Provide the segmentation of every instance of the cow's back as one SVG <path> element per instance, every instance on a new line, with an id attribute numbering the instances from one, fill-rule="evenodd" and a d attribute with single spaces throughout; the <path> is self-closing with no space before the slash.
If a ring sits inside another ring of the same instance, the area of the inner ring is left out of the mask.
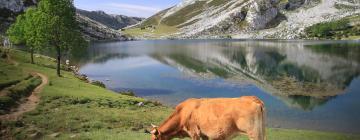
<path id="1" fill-rule="evenodd" d="M 252 124 L 248 122 L 253 122 L 255 117 L 259 114 L 259 110 L 263 105 L 262 101 L 256 97 L 252 96 L 246 96 L 238 98 L 226 98 L 204 99 L 190 99 L 178 105 L 176 109 L 181 117 L 182 124 L 189 130 L 194 131 L 199 131 L 205 135 L 209 136 L 211 138 L 216 138 L 227 137 L 232 134 L 238 132 L 245 132 L 250 129 Z"/>

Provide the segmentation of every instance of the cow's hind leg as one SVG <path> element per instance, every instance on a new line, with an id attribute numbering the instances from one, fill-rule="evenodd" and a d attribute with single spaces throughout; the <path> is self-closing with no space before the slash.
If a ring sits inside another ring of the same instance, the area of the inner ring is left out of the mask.
<path id="1" fill-rule="evenodd" d="M 259 140 L 257 139 L 256 138 L 256 137 L 252 135 L 248 135 L 249 140 Z"/>
<path id="2" fill-rule="evenodd" d="M 254 131 L 250 131 L 247 133 L 248 135 L 249 140 L 264 140 L 260 138 L 262 137 L 260 137 L 258 132 Z"/>

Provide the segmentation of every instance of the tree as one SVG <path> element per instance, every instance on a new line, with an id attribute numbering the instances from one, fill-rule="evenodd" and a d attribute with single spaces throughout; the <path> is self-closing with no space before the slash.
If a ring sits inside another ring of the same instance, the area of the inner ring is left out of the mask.
<path id="1" fill-rule="evenodd" d="M 47 47 L 54 47 L 57 55 L 57 75 L 60 76 L 61 60 L 62 52 L 67 51 L 73 47 L 81 47 L 86 45 L 86 42 L 83 38 L 79 30 L 80 29 L 76 20 L 76 10 L 73 4 L 73 0 L 41 0 L 38 4 L 38 8 L 30 8 L 26 10 L 25 14 L 18 16 L 16 21 L 9 29 L 7 33 L 12 41 L 16 43 L 23 43 L 30 47 L 32 63 L 33 63 L 33 53 L 34 49 L 42 48 Z"/>
<path id="2" fill-rule="evenodd" d="M 10 26 L 6 33 L 11 41 L 15 44 L 25 44 L 27 46 L 31 46 L 26 44 L 25 34 L 25 30 L 26 16 L 24 15 L 19 15 L 17 18 L 15 23 Z M 34 63 L 33 56 L 33 51 L 31 51 L 31 63 Z M 31 47 L 30 50 L 33 50 Z"/>
<path id="3" fill-rule="evenodd" d="M 34 56 L 34 50 L 41 48 L 41 42 L 38 35 L 39 35 L 36 25 L 38 25 L 40 21 L 36 18 L 39 13 L 36 8 L 29 8 L 25 13 L 25 19 L 23 27 L 24 37 L 26 44 L 27 47 L 29 47 L 31 56 L 31 63 L 34 63 L 34 59 L 33 54 Z"/>
<path id="4" fill-rule="evenodd" d="M 73 4 L 73 0 L 40 0 L 38 7 L 38 11 L 40 12 L 37 16 L 41 21 L 38 26 L 38 39 L 41 43 L 40 44 L 47 46 L 55 47 L 56 52 L 57 56 L 57 75 L 61 77 L 60 72 L 62 51 L 71 49 L 71 47 L 80 47 L 85 46 L 86 42 L 83 38 L 79 30 L 80 29 L 76 20 L 76 10 Z"/>
<path id="5" fill-rule="evenodd" d="M 25 43 L 24 34 L 24 27 L 25 19 L 25 15 L 19 15 L 16 19 L 15 23 L 10 26 L 6 33 L 11 41 L 16 44 L 18 44 Z"/>
<path id="6" fill-rule="evenodd" d="M 38 25 L 40 21 L 37 18 L 37 14 L 40 14 L 38 13 L 36 8 L 28 8 L 24 14 L 18 16 L 15 23 L 11 25 L 9 29 L 7 31 L 7 35 L 9 36 L 10 40 L 16 44 L 24 44 L 28 47 L 29 47 L 31 58 L 31 63 L 34 64 L 34 59 L 33 54 L 34 56 L 34 50 L 38 49 L 41 45 L 41 41 L 39 41 L 38 30 L 36 30 L 36 25 Z"/>

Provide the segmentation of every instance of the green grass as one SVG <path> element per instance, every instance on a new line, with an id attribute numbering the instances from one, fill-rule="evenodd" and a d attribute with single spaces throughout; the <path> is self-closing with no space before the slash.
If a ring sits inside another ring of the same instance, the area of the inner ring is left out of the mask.
<path id="1" fill-rule="evenodd" d="M 42 73 L 48 76 L 51 84 L 46 86 L 41 94 L 41 101 L 36 110 L 30 112 L 25 115 L 22 121 L 25 124 L 21 127 L 10 127 L 13 131 L 13 136 L 20 139 L 25 139 L 31 134 L 35 132 L 39 132 L 43 135 L 39 138 L 44 137 L 52 133 L 59 132 L 65 135 L 71 135 L 84 132 L 89 133 L 94 133 L 98 131 L 117 131 L 121 132 L 126 131 L 137 131 L 142 132 L 152 123 L 158 123 L 170 113 L 171 109 L 163 106 L 159 106 L 155 103 L 140 98 L 123 95 L 118 94 L 100 87 L 86 83 L 74 77 L 72 73 L 63 71 L 62 72 L 63 77 L 60 78 L 56 76 L 55 69 L 42 66 L 41 62 L 52 63 L 54 62 L 48 61 L 46 57 L 40 57 L 38 61 L 41 64 L 35 65 L 29 64 L 27 60 L 22 57 L 25 53 L 21 51 L 14 50 L 10 53 L 19 63 L 19 67 L 23 68 L 26 71 L 34 71 Z M 146 106 L 140 107 L 135 105 L 139 102 L 144 102 Z"/>
<path id="2" fill-rule="evenodd" d="M 45 57 L 38 57 L 38 65 L 29 64 L 25 57 L 27 53 L 20 51 L 12 50 L 11 54 L 19 63 L 18 67 L 20 67 L 26 71 L 34 71 L 42 73 L 48 76 L 50 84 L 45 87 L 40 95 L 42 100 L 37 107 L 36 110 L 26 113 L 22 119 L 18 121 L 1 121 L 0 127 L 10 129 L 10 137 L 4 137 L 8 139 L 12 138 L 17 139 L 31 139 L 31 135 L 38 134 L 32 139 L 61 139 L 65 140 L 69 139 L 90 140 L 88 139 L 127 140 L 140 140 L 149 139 L 150 135 L 143 132 L 148 129 L 151 123 L 158 124 L 164 120 L 171 112 L 171 108 L 159 105 L 141 98 L 118 94 L 100 87 L 86 83 L 74 77 L 72 73 L 63 71 L 62 72 L 63 77 L 57 77 L 53 68 L 45 67 L 40 63 L 52 63 Z M 351 139 L 359 139 L 360 137 L 356 136 L 334 133 L 311 131 L 276 129 L 269 128 L 267 134 L 269 140 L 324 140 L 330 139 L 334 140 Z M 145 106 L 139 107 L 134 104 L 140 102 L 144 102 Z M 51 137 L 50 134 L 59 133 L 58 137 Z M 246 139 L 244 136 L 237 139 Z"/>
<path id="3" fill-rule="evenodd" d="M 0 90 L 1 88 L 0 97 L 0 114 L 3 114 L 7 112 L 12 107 L 17 105 L 17 101 L 18 101 L 22 98 L 28 96 L 35 87 L 41 83 L 41 79 L 37 77 L 33 77 L 29 74 L 30 73 L 25 71 L 20 67 L 16 64 L 12 64 L 15 62 L 11 62 L 8 58 L 4 58 L 0 59 Z M 1 48 L 0 52 L 4 52 Z"/>
<path id="4" fill-rule="evenodd" d="M 155 39 L 162 38 L 171 38 L 171 35 L 178 32 L 180 28 L 194 23 L 198 20 L 194 20 L 188 23 L 184 24 L 185 22 L 198 15 L 202 12 L 204 11 L 204 7 L 209 6 L 218 6 L 222 4 L 226 0 L 214 0 L 208 4 L 204 1 L 196 1 L 195 3 L 181 9 L 175 13 L 166 17 L 162 18 L 164 15 L 169 9 L 164 10 L 153 16 L 145 20 L 144 22 L 137 26 L 132 28 L 127 29 L 123 31 L 126 35 L 141 38 Z M 155 29 L 145 28 L 147 29 L 142 29 L 142 28 L 147 27 L 154 25 Z"/>
<path id="5" fill-rule="evenodd" d="M 350 39 L 360 39 L 360 24 L 359 19 L 360 21 L 360 15 L 356 15 L 352 16 L 346 17 L 345 18 L 338 20 L 329 22 L 321 23 L 316 24 L 305 29 L 306 32 L 308 37 L 312 38 L 329 39 L 341 39 L 345 40 Z"/>
<path id="6" fill-rule="evenodd" d="M 327 133 L 314 131 L 294 130 L 281 129 L 277 129 L 269 128 L 271 129 L 267 129 L 267 139 L 270 140 L 355 140 L 360 138 L 359 136 L 341 134 L 331 133 Z M 148 134 L 143 133 L 139 132 L 119 132 L 113 131 L 109 130 L 111 131 L 99 131 L 86 133 L 80 133 L 77 135 L 77 139 L 96 139 L 117 140 L 143 140 L 150 139 L 150 135 Z M 242 135 L 235 138 L 233 139 L 236 140 L 248 140 L 247 136 Z M 69 139 L 70 135 L 62 135 L 58 137 L 60 138 L 58 139 L 65 139 L 63 140 Z M 182 139 L 185 140 L 190 140 L 190 138 L 185 138 L 187 139 Z M 179 140 L 181 139 L 177 139 L 175 140 Z"/>
<path id="7" fill-rule="evenodd" d="M 229 1 L 227 0 L 212 0 L 212 1 L 208 3 L 209 7 L 212 6 L 218 6 L 222 5 L 227 2 Z"/>
<path id="8" fill-rule="evenodd" d="M 13 86 L 8 89 L 9 92 L 7 96 L 8 96 L 14 99 L 14 100 L 18 100 L 23 97 L 28 96 L 32 91 L 34 89 L 39 85 L 41 84 L 41 78 L 39 77 L 32 77 L 32 78 L 25 80 L 24 80 L 17 84 Z"/>
<path id="9" fill-rule="evenodd" d="M 176 26 L 181 24 L 185 22 L 195 16 L 199 14 L 204 10 L 204 6 L 206 3 L 206 1 L 196 1 L 195 3 L 181 9 L 175 13 L 165 18 L 161 21 L 161 23 L 169 26 Z"/>
<path id="10" fill-rule="evenodd" d="M 139 25 L 135 27 L 141 28 L 142 27 L 152 26 L 156 26 L 160 24 L 159 23 L 161 19 L 161 18 L 170 8 L 163 10 L 152 16 L 147 19 Z"/>
<path id="11" fill-rule="evenodd" d="M 31 77 L 31 78 L 24 80 L 15 85 L 13 85 L 4 89 L 1 94 L 0 97 L 0 114 L 3 114 L 9 110 L 10 110 L 10 108 L 18 104 L 16 102 L 18 101 L 24 97 L 26 97 L 30 95 L 33 89 L 35 89 L 40 83 L 41 85 L 41 79 L 38 77 Z"/>
<path id="12" fill-rule="evenodd" d="M 15 84 L 28 77 L 29 77 L 29 75 L 26 71 L 25 73 L 21 68 L 15 67 L 17 66 L 7 64 L 6 60 L 2 59 L 0 59 L 0 79 L 0 89 L 2 89 L 5 87 Z"/>
<path id="13" fill-rule="evenodd" d="M 160 24 L 160 25 L 155 26 L 155 29 L 148 29 L 150 28 L 143 29 L 136 27 L 128 29 L 127 29 L 124 31 L 123 32 L 127 35 L 137 37 L 143 37 L 151 39 L 156 39 L 161 37 L 165 37 L 177 32 L 178 30 L 178 28 L 171 26 L 164 25 Z"/>

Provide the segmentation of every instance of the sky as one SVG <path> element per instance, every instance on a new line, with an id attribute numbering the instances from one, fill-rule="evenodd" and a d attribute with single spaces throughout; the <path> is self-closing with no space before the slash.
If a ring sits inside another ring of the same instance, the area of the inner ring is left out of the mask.
<path id="1" fill-rule="evenodd" d="M 144 18 L 149 17 L 162 10 L 168 8 L 177 4 L 181 1 L 179 0 L 74 0 L 75 7 L 79 9 L 87 10 L 92 11 L 100 10 L 104 11 L 109 14 L 125 15 L 129 16 L 144 17 Z"/>

